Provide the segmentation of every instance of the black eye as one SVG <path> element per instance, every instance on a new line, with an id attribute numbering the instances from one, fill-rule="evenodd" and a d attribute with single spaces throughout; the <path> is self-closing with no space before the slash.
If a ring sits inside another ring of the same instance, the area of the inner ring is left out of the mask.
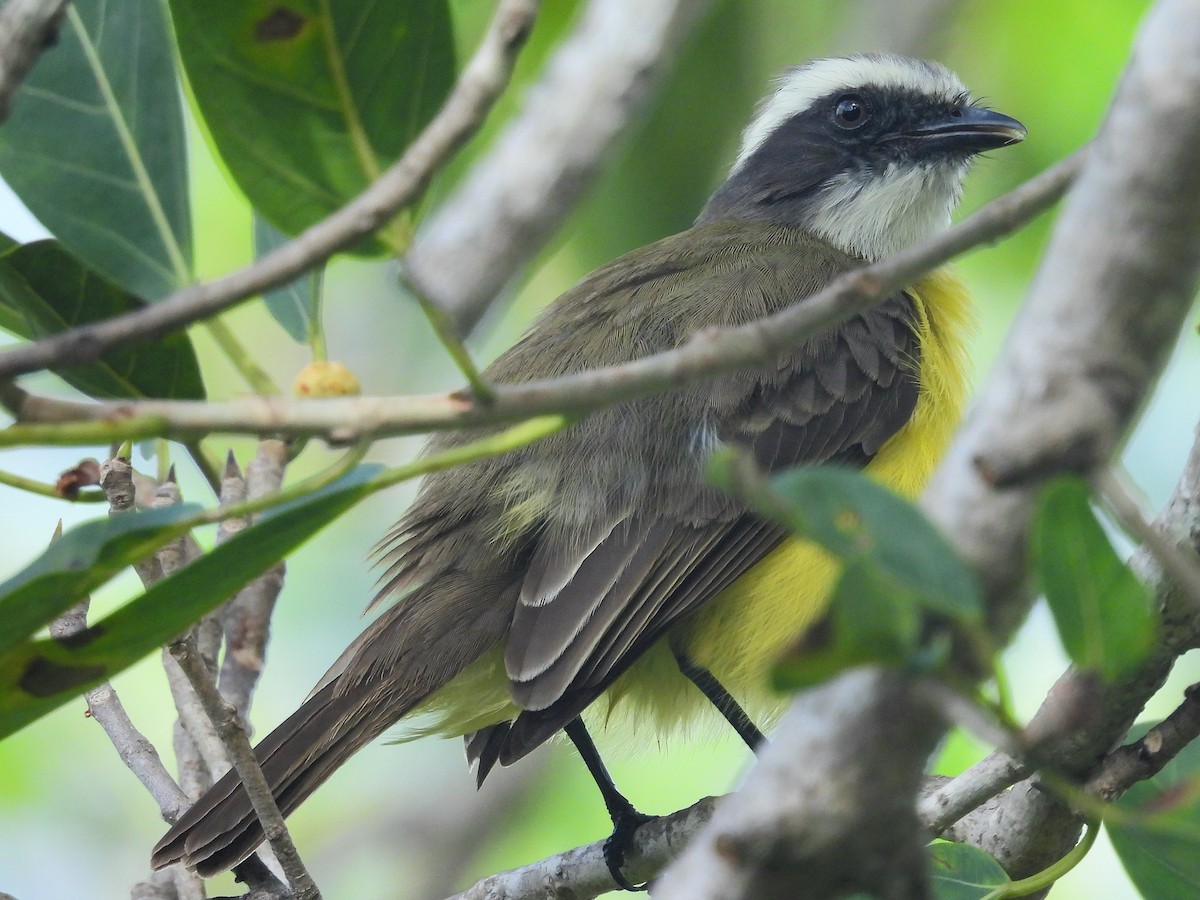
<path id="1" fill-rule="evenodd" d="M 837 99 L 833 111 L 833 119 L 839 127 L 849 130 L 857 129 L 867 122 L 870 117 L 870 109 L 865 99 L 858 94 L 846 94 Z"/>

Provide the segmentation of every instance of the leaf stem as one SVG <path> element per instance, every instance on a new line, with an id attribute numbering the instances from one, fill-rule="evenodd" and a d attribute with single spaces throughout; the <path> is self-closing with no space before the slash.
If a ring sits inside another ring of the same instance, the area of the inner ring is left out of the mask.
<path id="1" fill-rule="evenodd" d="M 1024 897 L 1050 887 L 1074 868 L 1089 852 L 1097 839 L 1099 828 L 1099 819 L 1089 819 L 1086 823 L 1086 831 L 1084 837 L 1066 854 L 1052 865 L 1030 877 L 1011 882 L 999 887 L 985 895 L 981 900 L 1006 900 L 1010 898 Z"/>
<path id="2" fill-rule="evenodd" d="M 485 406 L 494 399 L 495 393 L 472 359 L 451 318 L 441 307 L 413 286 L 413 293 L 442 345 L 467 381 L 476 400 Z"/>
<path id="3" fill-rule="evenodd" d="M 204 325 L 217 344 L 235 368 L 255 393 L 262 395 L 280 395 L 280 390 L 268 373 L 258 364 L 251 354 L 224 321 L 218 318 L 205 320 Z"/>
<path id="4" fill-rule="evenodd" d="M 575 417 L 555 414 L 535 417 L 487 437 L 449 450 L 389 469 L 377 476 L 372 482 L 376 489 L 382 489 L 412 478 L 439 471 L 515 450 L 560 431 L 569 426 L 575 421 Z"/>
<path id="5" fill-rule="evenodd" d="M 168 421 L 160 416 L 138 416 L 124 419 L 113 419 L 89 422 L 16 424 L 0 430 L 0 447 L 8 447 L 39 444 L 57 446 L 114 445 L 122 442 L 156 438 L 168 434 Z"/>
<path id="6" fill-rule="evenodd" d="M 323 320 L 323 296 L 325 265 L 320 265 L 312 271 L 310 277 L 311 303 L 311 318 L 309 323 L 308 342 L 310 346 L 313 362 L 325 362 L 328 358 L 326 335 Z"/>
<path id="7" fill-rule="evenodd" d="M 200 440 L 184 441 L 183 445 L 193 462 L 213 491 L 215 495 L 219 497 L 221 488 L 221 478 L 219 466 L 209 457 Z"/>

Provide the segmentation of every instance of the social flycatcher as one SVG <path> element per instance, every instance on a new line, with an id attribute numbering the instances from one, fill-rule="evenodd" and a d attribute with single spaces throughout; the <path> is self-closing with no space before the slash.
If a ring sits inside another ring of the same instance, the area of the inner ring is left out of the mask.
<path id="1" fill-rule="evenodd" d="M 823 462 L 856 466 L 907 497 L 920 492 L 957 424 L 965 392 L 963 340 L 972 315 L 964 286 L 944 267 L 762 368 L 737 372 L 593 413 L 574 427 L 526 448 L 428 477 L 409 511 L 382 543 L 382 597 L 395 601 L 343 654 L 300 708 L 261 743 L 256 751 L 282 811 L 289 814 L 357 750 L 408 715 L 421 715 L 415 734 L 464 735 L 480 783 L 496 763 L 511 764 L 563 729 L 574 740 L 601 786 L 616 825 L 635 826 L 641 818 L 611 785 L 580 717 L 602 727 L 627 713 L 641 732 L 674 728 L 713 704 L 752 746 L 760 736 L 739 704 L 767 713 L 780 702 L 766 687 L 771 662 L 823 613 L 835 570 L 828 558 L 712 487 L 703 474 L 711 451 L 722 444 L 743 447 L 767 470 Z M 487 370 L 492 383 L 520 383 L 624 362 L 679 346 L 704 329 L 736 326 L 801 302 L 849 270 L 923 240 L 946 228 L 973 155 L 1021 141 L 1026 130 L 1014 119 L 973 104 L 961 80 L 940 65 L 892 56 L 867 55 L 814 61 L 789 71 L 750 123 L 733 169 L 689 230 L 629 253 L 592 273 L 548 308 L 527 335 Z M 243 789 L 232 771 L 196 803 L 154 848 L 153 866 L 182 862 L 209 876 L 246 859 L 264 837 Z M 434 453 L 478 438 L 485 430 L 438 434 L 428 446 Z"/>

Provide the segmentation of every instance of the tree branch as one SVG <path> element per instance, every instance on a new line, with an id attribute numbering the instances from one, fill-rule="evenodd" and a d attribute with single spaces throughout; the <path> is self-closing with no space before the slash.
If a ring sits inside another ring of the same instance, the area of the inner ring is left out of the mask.
<path id="1" fill-rule="evenodd" d="M 87 429 L 118 431 L 135 425 L 139 437 L 191 438 L 216 432 L 320 436 L 335 444 L 444 428 L 513 422 L 544 412 L 581 412 L 749 367 L 767 364 L 814 333 L 858 313 L 947 260 L 1017 230 L 1060 198 L 1080 168 L 1083 156 L 1078 153 L 983 208 L 934 239 L 841 277 L 827 288 L 787 310 L 738 328 L 716 329 L 696 335 L 683 347 L 627 363 L 546 381 L 493 387 L 493 400 L 485 405 L 459 394 L 387 398 L 363 397 L 290 401 L 275 397 L 244 397 L 222 403 L 155 401 L 92 403 L 37 397 L 12 386 L 2 392 L 5 401 L 22 422 L 46 424 L 15 425 L 0 434 L 0 445 L 22 441 L 25 427 L 31 441 L 55 442 L 50 424 L 73 423 L 80 431 L 61 433 L 65 442 L 91 443 L 101 436 Z"/>
<path id="2" fill-rule="evenodd" d="M 492 148 L 420 230 L 403 263 L 405 276 L 418 292 L 446 311 L 463 334 L 471 330 L 498 294 L 524 270 L 595 182 L 604 162 L 633 119 L 647 106 L 692 28 L 711 6 L 711 0 L 591 0 L 574 31 L 559 45 L 536 84 L 528 90 L 521 113 L 509 123 Z"/>
<path id="3" fill-rule="evenodd" d="M 194 640 L 185 638 L 170 644 L 172 655 L 186 674 L 204 710 L 224 745 L 252 804 L 255 813 L 262 825 L 264 835 L 279 861 L 297 900 L 320 900 L 321 894 L 308 872 L 293 842 L 269 785 L 260 767 L 236 710 L 224 701 L 212 680 L 211 673 L 196 649 Z"/>
<path id="4" fill-rule="evenodd" d="M 280 561 L 244 587 L 218 611 L 225 638 L 226 650 L 220 673 L 220 691 L 248 728 L 251 700 L 265 661 L 265 652 L 270 633 L 270 623 L 275 604 L 283 585 L 285 563 Z M 255 458 L 248 467 L 245 480 L 241 477 L 231 453 L 222 484 L 222 506 L 235 503 L 248 497 L 256 498 L 279 492 L 287 463 L 287 444 L 277 440 L 266 440 L 259 443 Z M 218 531 L 218 544 L 254 522 L 258 517 L 224 520 Z"/>
<path id="5" fill-rule="evenodd" d="M 1161 544 L 1156 551 L 1145 544 L 1133 557 L 1133 566 L 1154 591 L 1164 620 L 1158 645 L 1136 674 L 1103 690 L 1092 674 L 1071 669 L 1060 678 L 1026 730 L 1051 735 L 1043 744 L 1038 758 L 1084 783 L 1089 793 L 1108 801 L 1131 785 L 1130 775 L 1135 772 L 1149 778 L 1185 744 L 1196 703 L 1193 691 L 1171 718 L 1182 720 L 1159 744 L 1152 735 L 1146 748 L 1138 742 L 1109 753 L 1108 749 L 1123 739 L 1130 724 L 1165 681 L 1176 658 L 1196 645 L 1200 630 L 1200 617 L 1191 594 L 1170 578 L 1160 563 Z M 1039 820 L 1042 838 L 1064 850 L 1078 833 L 1078 821 L 1058 800 L 1045 794 L 1031 774 L 1037 766 L 996 752 L 959 776 L 934 785 L 920 803 L 921 816 L 933 833 L 942 833 L 993 852 L 989 837 L 1005 829 L 1015 817 L 1022 823 L 1018 833 L 1026 834 L 1026 820 Z M 1191 453 L 1169 501 L 1153 524 L 1153 530 L 1179 551 L 1200 555 L 1200 428 Z M 980 802 L 1025 779 L 1015 789 L 975 810 Z M 1053 723 L 1074 719 L 1077 727 L 1059 728 Z M 1078 719 L 1087 718 L 1086 726 L 1078 727 Z M 1074 713 L 1064 713 L 1065 707 L 1074 707 Z"/>
<path id="6" fill-rule="evenodd" d="M 173 822 L 192 803 L 169 773 L 152 743 L 135 726 L 110 683 L 106 682 L 84 694 L 89 716 L 101 726 L 121 760 L 143 785 L 155 801 L 166 821 Z M 52 637 L 63 639 L 85 630 L 89 601 L 85 600 L 51 623 L 49 630 Z"/>
<path id="7" fill-rule="evenodd" d="M 1024 582 L 1026 531 L 1040 481 L 1061 471 L 1089 471 L 1106 464 L 1160 370 L 1189 309 L 1200 270 L 1200 115 L 1192 99 L 1200 89 L 1200 20 L 1184 3 L 1165 0 L 1150 14 L 1109 117 L 1068 200 L 1028 300 L 993 373 L 921 504 L 981 576 L 994 634 L 1005 638 L 1025 615 L 1029 601 Z M 840 771 L 857 768 L 864 779 L 854 787 L 866 807 L 924 765 L 923 752 L 940 733 L 942 723 L 911 715 L 892 732 L 877 723 L 866 735 L 849 730 L 847 722 L 887 721 L 915 704 L 913 690 L 882 681 L 854 693 L 844 688 L 863 676 L 851 672 L 820 691 L 841 692 L 846 702 L 798 728 L 815 701 L 803 694 L 741 791 L 719 806 L 710 824 L 662 878 L 658 897 L 762 897 L 777 879 L 805 885 L 805 895 L 821 896 L 823 891 L 807 889 L 813 878 L 844 872 L 839 891 L 863 889 L 892 897 L 919 896 L 915 865 L 908 865 L 885 885 L 877 881 L 875 863 L 911 848 L 913 820 L 902 815 L 878 858 L 874 841 L 855 854 L 863 871 L 845 872 L 845 847 L 863 847 L 858 832 L 848 829 L 870 810 L 831 809 L 821 784 L 840 783 Z M 1006 858 L 1015 876 L 1035 869 L 1046 855 L 1061 856 L 1061 847 L 1045 841 L 1040 825 L 1046 818 L 1023 820 L 1024 833 L 1004 836 L 1027 851 Z M 722 848 L 760 837 L 787 848 L 774 856 L 721 854 Z M 807 795 L 784 792 L 785 775 L 815 784 Z M 843 737 L 843 755 L 835 760 L 820 747 L 832 737 Z M 889 748 L 887 763 L 874 770 L 866 764 Z M 810 836 L 823 828 L 830 840 L 815 846 Z M 794 825 L 790 834 L 769 825 Z"/>
<path id="8" fill-rule="evenodd" d="M 912 801 L 920 785 L 925 762 L 945 728 L 935 706 L 898 673 L 873 667 L 855 670 L 798 696 L 740 790 L 719 803 L 712 819 L 655 884 L 656 899 L 719 900 L 842 896 L 859 890 L 894 900 L 927 897 L 924 839 Z"/>
<path id="9" fill-rule="evenodd" d="M 217 313 L 263 291 L 286 283 L 373 232 L 421 195 L 433 174 L 477 129 L 508 82 L 515 60 L 532 26 L 539 0 L 502 0 L 479 49 L 463 71 L 441 111 L 394 164 L 355 199 L 286 244 L 243 269 L 209 283 L 189 286 L 139 310 L 94 324 L 73 328 L 42 340 L 0 351 L 0 380 L 64 364 L 90 363 L 117 346 L 150 340 Z"/>
<path id="10" fill-rule="evenodd" d="M 1021 318 L 974 411 L 923 503 L 981 576 L 995 628 L 1006 635 L 1023 616 L 1029 602 L 1023 580 L 1027 528 L 1040 480 L 1056 471 L 1092 471 L 1106 463 L 1158 373 L 1195 294 L 1200 261 L 1200 113 L 1190 99 L 1200 87 L 1200 62 L 1193 50 L 1200 40 L 1200 19 L 1192 4 L 1163 0 L 1148 15 L 1112 109 L 1077 186 L 1069 198 Z M 1105 690 L 1097 712 L 1098 727 L 1074 732 L 1051 751 L 1061 771 L 1084 773 L 1126 730 L 1148 697 L 1162 684 L 1180 645 L 1195 638 L 1195 611 L 1173 612 L 1168 605 L 1162 647 L 1135 678 Z M 1018 786 L 1016 803 L 1005 810 L 1005 826 L 1012 829 L 998 851 L 1001 863 L 1016 877 L 1035 871 L 1075 842 L 1078 823 L 1042 792 Z"/>
<path id="11" fill-rule="evenodd" d="M 0 11 L 0 123 L 7 118 L 15 92 L 44 49 L 51 43 L 68 0 L 9 0 Z"/>
<path id="12" fill-rule="evenodd" d="M 453 896 L 448 900 L 586 900 L 614 890 L 612 876 L 604 860 L 602 841 L 573 849 L 532 864 L 486 877 L 467 890 Z M 650 877 L 662 868 L 709 819 L 716 801 L 711 796 L 671 815 L 658 817 L 637 829 L 627 856 L 626 875 L 635 881 Z"/>
<path id="13" fill-rule="evenodd" d="M 112 686 L 106 682 L 85 694 L 92 716 L 101 724 L 121 759 L 137 776 L 158 804 L 164 820 L 173 823 L 190 806 L 191 770 L 199 770 L 206 777 L 194 746 L 177 721 L 175 730 L 177 763 L 182 776 L 182 785 L 177 783 L 167 771 L 154 745 L 135 727 Z M 108 499 L 110 516 L 124 515 L 138 508 L 159 505 L 155 482 L 138 478 L 127 460 L 116 456 L 99 465 L 97 479 Z M 175 866 L 171 872 L 154 874 L 133 888 L 132 895 L 167 900 L 198 900 L 204 895 L 199 876 Z M 173 552 L 165 547 L 160 553 L 135 565 L 135 570 L 147 588 L 164 575 L 164 560 L 170 565 Z M 61 619 L 57 626 L 65 633 L 82 629 L 86 624 L 87 601 L 85 601 Z"/>
<path id="14" fill-rule="evenodd" d="M 936 58 L 941 56 L 962 5 L 962 0 L 853 0 L 842 4 L 839 16 L 842 26 L 833 39 L 833 48 L 840 53 L 858 53 L 867 48 L 885 50 L 907 56 Z"/>
<path id="15" fill-rule="evenodd" d="M 1138 740 L 1121 747 L 1109 754 L 1092 775 L 1085 788 L 1091 794 L 1107 801 L 1114 800 L 1136 783 L 1154 776 L 1189 744 L 1200 736 L 1200 685 L 1194 684 L 1186 690 L 1183 702 L 1164 720 Z"/>

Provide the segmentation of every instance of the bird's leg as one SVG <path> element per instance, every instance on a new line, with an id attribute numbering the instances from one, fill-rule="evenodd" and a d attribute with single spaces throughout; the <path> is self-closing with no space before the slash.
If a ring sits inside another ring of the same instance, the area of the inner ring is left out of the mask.
<path id="1" fill-rule="evenodd" d="M 676 650 L 674 654 L 680 670 L 706 697 L 728 722 L 751 750 L 755 753 L 764 742 L 765 738 L 761 730 L 756 726 L 742 707 L 719 682 L 711 672 L 695 663 L 684 654 Z"/>
<path id="2" fill-rule="evenodd" d="M 574 745 L 597 785 L 600 791 L 613 824 L 613 832 L 604 845 L 604 858 L 611 875 L 619 887 L 627 891 L 645 891 L 648 883 L 635 885 L 628 880 L 621 871 L 625 861 L 625 854 L 638 827 L 656 818 L 639 812 L 617 788 L 605 766 L 594 743 L 580 718 L 575 718 L 563 729 Z"/>

